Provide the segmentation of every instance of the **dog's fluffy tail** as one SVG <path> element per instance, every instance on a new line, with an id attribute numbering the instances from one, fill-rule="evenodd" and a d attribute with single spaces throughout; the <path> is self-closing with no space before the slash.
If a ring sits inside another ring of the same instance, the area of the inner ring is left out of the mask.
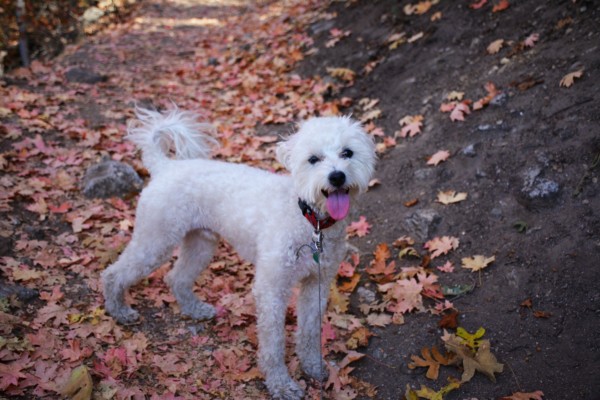
<path id="1" fill-rule="evenodd" d="M 142 162 L 152 175 L 159 171 L 162 164 L 168 161 L 171 154 L 177 159 L 209 158 L 211 147 L 218 145 L 217 141 L 208 134 L 215 133 L 215 128 L 210 124 L 197 122 L 197 117 L 194 113 L 180 110 L 176 108 L 163 113 L 141 108 L 136 108 L 137 120 L 131 122 L 128 127 L 128 139 L 132 140 L 142 151 Z"/>

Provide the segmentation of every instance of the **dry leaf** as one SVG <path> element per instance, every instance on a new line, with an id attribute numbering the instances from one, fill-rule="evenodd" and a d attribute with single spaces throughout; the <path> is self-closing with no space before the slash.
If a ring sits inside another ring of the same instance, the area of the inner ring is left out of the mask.
<path id="1" fill-rule="evenodd" d="M 483 373 L 491 380 L 495 382 L 495 373 L 503 372 L 503 364 L 498 363 L 495 357 L 490 350 L 490 344 L 489 340 L 481 340 L 479 348 L 474 355 L 471 349 L 463 344 L 457 336 L 450 334 L 445 341 L 445 345 L 447 350 L 456 354 L 456 358 L 454 362 L 462 362 L 464 371 L 461 378 L 462 383 L 466 382 L 472 379 L 476 371 Z"/>
<path id="2" fill-rule="evenodd" d="M 478 271 L 487 267 L 491 263 L 495 260 L 495 256 L 490 257 L 486 257 L 482 255 L 477 255 L 470 257 L 462 258 L 462 268 L 470 269 L 474 272 Z"/>
<path id="3" fill-rule="evenodd" d="M 342 80 L 347 82 L 351 82 L 354 81 L 356 74 L 354 71 L 348 68 L 327 68 L 327 71 L 332 77 L 341 79 Z"/>
<path id="4" fill-rule="evenodd" d="M 412 137 L 416 135 L 421 132 L 423 117 L 422 115 L 416 115 L 412 116 L 408 115 L 410 116 L 406 116 L 399 121 L 399 124 L 403 127 L 400 132 L 400 133 L 396 135 L 404 138 L 408 136 Z"/>
<path id="5" fill-rule="evenodd" d="M 560 84 L 561 87 L 567 87 L 567 88 L 573 85 L 575 78 L 580 78 L 583 74 L 584 70 L 580 68 L 580 70 L 573 72 L 567 74 L 561 79 Z"/>
<path id="6" fill-rule="evenodd" d="M 451 357 L 446 356 L 442 355 L 436 347 L 433 345 L 430 351 L 429 348 L 425 347 L 421 349 L 422 358 L 415 355 L 411 355 L 412 362 L 408 364 L 409 369 L 414 369 L 418 367 L 427 367 L 428 369 L 426 375 L 428 379 L 436 380 L 438 378 L 440 365 L 448 365 Z"/>
<path id="7" fill-rule="evenodd" d="M 427 162 L 427 165 L 433 165 L 435 166 L 439 164 L 439 163 L 448 159 L 450 155 L 450 152 L 446 150 L 440 150 L 434 154 L 430 157 L 429 158 Z"/>
<path id="8" fill-rule="evenodd" d="M 368 324 L 372 326 L 380 327 L 384 327 L 388 325 L 392 322 L 392 318 L 391 315 L 383 313 L 379 314 L 378 314 L 372 313 L 374 314 L 369 314 L 366 319 Z"/>
<path id="9" fill-rule="evenodd" d="M 489 0 L 480 0 L 480 1 L 473 3 L 472 3 L 468 6 L 472 9 L 479 9 L 484 6 L 487 2 Z"/>
<path id="10" fill-rule="evenodd" d="M 518 392 L 514 393 L 510 396 L 500 398 L 500 400 L 543 400 L 541 396 L 544 396 L 543 392 L 538 390 L 538 391 L 533 392 L 529 393 Z"/>
<path id="11" fill-rule="evenodd" d="M 510 6 L 510 4 L 508 0 L 501 0 L 493 7 L 492 12 L 494 13 L 502 11 L 506 9 Z"/>
<path id="12" fill-rule="evenodd" d="M 93 384 L 89 371 L 85 365 L 81 365 L 73 370 L 68 380 L 63 387 L 61 391 L 61 394 L 68 397 L 72 400 L 87 400 L 91 399 Z"/>
<path id="13" fill-rule="evenodd" d="M 446 96 L 447 100 L 451 101 L 455 100 L 460 101 L 462 100 L 464 96 L 464 92 L 454 91 L 452 91 Z"/>
<path id="14" fill-rule="evenodd" d="M 460 102 L 455 105 L 452 109 L 451 113 L 450 114 L 450 119 L 453 121 L 464 121 L 464 116 L 470 114 L 470 110 L 469 105 L 465 102 Z"/>
<path id="15" fill-rule="evenodd" d="M 498 53 L 501 48 L 502 48 L 504 43 L 504 39 L 498 39 L 494 41 L 487 47 L 487 52 L 490 54 L 494 54 Z"/>
<path id="16" fill-rule="evenodd" d="M 448 253 L 449 251 L 457 249 L 459 245 L 459 239 L 455 237 L 449 236 L 444 236 L 442 237 L 436 237 L 429 241 L 425 243 L 423 247 L 428 250 L 431 254 L 432 259 Z"/>
<path id="17" fill-rule="evenodd" d="M 433 21 L 441 20 L 442 16 L 442 12 L 441 11 L 437 11 L 430 17 L 430 21 L 435 22 Z"/>
<path id="18" fill-rule="evenodd" d="M 525 47 L 533 47 L 535 44 L 539 39 L 539 34 L 537 33 L 533 33 L 527 37 L 524 41 L 523 43 Z"/>
<path id="19" fill-rule="evenodd" d="M 436 201 L 445 205 L 456 203 L 462 201 L 466 199 L 468 195 L 464 192 L 457 193 L 456 191 L 451 190 L 447 191 L 439 191 Z"/>

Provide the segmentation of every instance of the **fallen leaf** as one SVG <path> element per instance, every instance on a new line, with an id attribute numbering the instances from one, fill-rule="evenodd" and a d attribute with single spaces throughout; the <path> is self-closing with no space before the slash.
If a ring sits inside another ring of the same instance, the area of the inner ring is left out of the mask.
<path id="1" fill-rule="evenodd" d="M 410 357 L 413 362 L 409 363 L 408 366 L 409 369 L 414 369 L 418 367 L 424 367 L 428 368 L 426 375 L 427 379 L 435 380 L 438 378 L 440 365 L 449 365 L 450 358 L 441 354 L 437 348 L 434 346 L 430 349 L 426 347 L 422 348 L 421 351 L 422 358 L 418 356 L 414 355 Z"/>
<path id="2" fill-rule="evenodd" d="M 434 22 L 435 21 L 441 20 L 442 16 L 442 12 L 440 11 L 436 11 L 438 12 L 433 13 L 431 17 L 430 16 L 430 21 Z"/>
<path id="3" fill-rule="evenodd" d="M 460 101 L 462 100 L 464 96 L 464 92 L 455 91 L 451 91 L 446 97 L 448 101 L 453 101 L 455 100 Z"/>
<path id="4" fill-rule="evenodd" d="M 89 371 L 85 365 L 81 365 L 73 370 L 68 380 L 60 391 L 62 395 L 69 397 L 72 400 L 87 400 L 91 399 L 93 384 Z"/>
<path id="5" fill-rule="evenodd" d="M 418 204 L 419 201 L 416 197 L 415 199 L 412 199 L 403 203 L 405 207 L 409 208 L 414 206 Z"/>
<path id="6" fill-rule="evenodd" d="M 400 132 L 398 136 L 405 138 L 406 137 L 413 137 L 420 133 L 422 125 L 423 117 L 422 115 L 416 115 L 412 116 L 408 115 L 410 116 L 406 116 L 399 121 L 399 124 L 403 127 Z"/>
<path id="7" fill-rule="evenodd" d="M 470 348 L 461 343 L 460 339 L 454 335 L 450 335 L 445 342 L 447 351 L 457 354 L 452 363 L 462 363 L 464 370 L 461 379 L 462 383 L 470 381 L 477 370 L 486 375 L 492 382 L 496 382 L 495 373 L 499 373 L 503 371 L 503 364 L 497 362 L 497 360 L 490 350 L 490 342 L 487 340 L 481 340 L 478 350 L 475 354 Z"/>
<path id="8" fill-rule="evenodd" d="M 471 257 L 462 258 L 462 268 L 470 269 L 474 272 L 481 270 L 487 267 L 491 263 L 495 260 L 495 256 L 487 257 L 480 255 L 476 255 Z"/>
<path id="9" fill-rule="evenodd" d="M 450 119 L 453 121 L 463 121 L 465 120 L 464 116 L 470 114 L 470 110 L 469 105 L 464 102 L 460 102 L 455 105 L 450 114 Z"/>
<path id="10" fill-rule="evenodd" d="M 510 6 L 510 4 L 508 0 L 500 0 L 498 3 L 493 6 L 492 12 L 494 13 L 502 11 L 506 9 Z"/>
<path id="11" fill-rule="evenodd" d="M 490 54 L 494 54 L 498 53 L 501 48 L 502 48 L 504 43 L 504 39 L 497 39 L 488 45 L 487 50 L 488 53 Z"/>
<path id="12" fill-rule="evenodd" d="M 428 250 L 431 254 L 432 259 L 448 253 L 449 251 L 457 249 L 460 243 L 458 238 L 450 236 L 445 236 L 441 237 L 436 237 L 432 239 L 425 243 L 423 247 Z"/>
<path id="13" fill-rule="evenodd" d="M 420 32 L 416 34 L 407 39 L 407 43 L 412 43 L 420 39 L 424 36 L 424 33 L 422 32 Z"/>
<path id="14" fill-rule="evenodd" d="M 447 191 L 443 191 L 439 192 L 436 201 L 445 205 L 456 203 L 467 199 L 467 193 L 463 192 L 458 192 L 451 190 Z"/>
<path id="15" fill-rule="evenodd" d="M 538 391 L 533 392 L 529 393 L 517 392 L 509 396 L 500 398 L 500 400 L 543 400 L 541 396 L 544 396 L 543 392 L 538 390 Z"/>
<path id="16" fill-rule="evenodd" d="M 531 298 L 529 298 L 521 302 L 520 306 L 523 307 L 528 308 L 532 308 L 532 302 Z"/>
<path id="17" fill-rule="evenodd" d="M 567 88 L 573 85 L 575 78 L 579 78 L 583 75 L 584 69 L 580 69 L 580 70 L 573 72 L 567 74 L 561 79 L 560 84 L 561 87 L 567 87 Z"/>
<path id="18" fill-rule="evenodd" d="M 542 318 L 546 319 L 551 317 L 551 313 L 538 310 L 537 310 L 533 312 L 533 315 L 537 318 Z"/>
<path id="19" fill-rule="evenodd" d="M 458 320 L 457 320 L 459 313 L 455 310 L 451 310 L 450 313 L 444 314 L 438 323 L 438 327 L 441 328 L 456 329 L 458 325 Z"/>
<path id="20" fill-rule="evenodd" d="M 353 350 L 359 347 L 364 347 L 368 346 L 368 342 L 370 337 L 374 335 L 373 333 L 369 331 L 366 327 L 362 326 L 352 333 L 351 337 L 347 340 L 346 344 L 348 348 Z"/>
<path id="21" fill-rule="evenodd" d="M 380 327 L 384 327 L 388 325 L 392 322 L 392 316 L 388 314 L 382 313 L 380 314 L 374 313 L 368 315 L 366 319 L 368 324 L 372 326 Z"/>
<path id="22" fill-rule="evenodd" d="M 480 1 L 473 3 L 469 4 L 469 7 L 472 9 L 479 9 L 483 7 L 487 2 L 489 0 L 480 0 Z"/>
<path id="23" fill-rule="evenodd" d="M 338 78 L 344 81 L 349 82 L 353 82 L 355 78 L 356 74 L 354 71 L 348 68 L 327 68 L 327 73 L 328 71 L 329 75 L 335 78 Z"/>
<path id="24" fill-rule="evenodd" d="M 439 271 L 447 273 L 450 273 L 454 271 L 454 266 L 451 261 L 447 261 L 444 265 L 435 267 L 439 270 Z"/>
<path id="25" fill-rule="evenodd" d="M 427 162 L 427 165 L 432 165 L 436 166 L 437 165 L 441 162 L 445 161 L 449 158 L 450 154 L 450 152 L 446 150 L 440 150 L 434 154 L 430 157 L 429 158 Z"/>
<path id="26" fill-rule="evenodd" d="M 427 387 L 428 386 L 421 385 L 421 388 L 415 392 L 418 397 L 423 398 L 430 400 L 443 400 L 443 396 L 454 390 L 460 387 L 461 383 L 459 382 L 451 382 L 442 388 L 437 392 Z"/>
<path id="27" fill-rule="evenodd" d="M 479 347 L 480 343 L 479 339 L 483 337 L 486 331 L 483 327 L 478 328 L 476 332 L 472 334 L 463 328 L 458 326 L 456 336 L 462 340 L 462 343 L 466 345 L 472 349 L 475 349 Z"/>
<path id="28" fill-rule="evenodd" d="M 525 39 L 523 43 L 525 47 L 533 47 L 539 39 L 539 34 L 537 33 L 532 33 Z"/>
<path id="29" fill-rule="evenodd" d="M 349 237 L 355 237 L 353 236 L 364 237 L 369 233 L 372 226 L 367 222 L 366 217 L 360 215 L 359 221 L 355 221 L 349 224 L 346 231 Z"/>

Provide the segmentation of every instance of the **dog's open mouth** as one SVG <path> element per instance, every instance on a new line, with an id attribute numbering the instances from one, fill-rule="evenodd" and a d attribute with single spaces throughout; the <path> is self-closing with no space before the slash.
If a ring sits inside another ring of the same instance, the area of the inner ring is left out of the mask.
<path id="1" fill-rule="evenodd" d="M 349 188 L 342 188 L 329 192 L 323 189 L 322 192 L 327 199 L 327 203 L 326 203 L 328 212 L 333 219 L 337 220 L 341 220 L 345 218 L 349 212 L 350 204 Z"/>

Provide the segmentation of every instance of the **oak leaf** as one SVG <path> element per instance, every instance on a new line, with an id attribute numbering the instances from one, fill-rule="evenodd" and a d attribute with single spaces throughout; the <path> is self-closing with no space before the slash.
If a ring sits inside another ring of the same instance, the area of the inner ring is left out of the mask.
<path id="1" fill-rule="evenodd" d="M 481 340 L 478 350 L 475 354 L 470 348 L 461 343 L 460 339 L 456 335 L 452 335 L 444 342 L 447 350 L 456 354 L 456 357 L 453 362 L 458 363 L 462 362 L 464 371 L 461 378 L 462 383 L 470 381 L 474 375 L 476 371 L 483 373 L 492 381 L 496 383 L 495 373 L 499 373 L 503 371 L 503 364 L 497 362 L 496 357 L 491 353 L 489 340 Z"/>
<path id="2" fill-rule="evenodd" d="M 353 350 L 361 346 L 364 347 L 368 345 L 369 338 L 375 334 L 369 331 L 366 327 L 362 326 L 352 333 L 351 337 L 347 340 L 346 344 L 348 348 Z"/>
<path id="3" fill-rule="evenodd" d="M 561 79 L 560 84 L 561 87 L 567 87 L 567 88 L 573 85 L 575 78 L 580 78 L 583 74 L 584 70 L 580 68 L 580 70 L 573 72 L 567 74 Z"/>
<path id="4" fill-rule="evenodd" d="M 439 369 L 441 365 L 448 365 L 451 357 L 445 356 L 440 353 L 436 346 L 432 346 L 431 351 L 429 348 L 425 347 L 421 349 L 421 353 L 422 357 L 415 355 L 411 355 L 412 362 L 408 364 L 408 369 L 414 369 L 418 367 L 427 367 L 428 369 L 426 375 L 427 379 L 436 380 L 439 374 Z"/>
<path id="5" fill-rule="evenodd" d="M 449 158 L 450 154 L 450 152 L 446 150 L 440 150 L 434 154 L 430 157 L 429 158 L 427 162 L 427 165 L 432 165 L 436 166 L 437 165 L 441 162 L 445 161 Z"/>
<path id="6" fill-rule="evenodd" d="M 474 272 L 481 270 L 487 267 L 491 263 L 495 260 L 495 256 L 487 257 L 480 255 L 474 255 L 476 256 L 462 258 L 462 267 L 468 269 L 472 270 Z"/>
<path id="7" fill-rule="evenodd" d="M 436 201 L 445 205 L 456 203 L 462 201 L 466 199 L 468 195 L 464 192 L 458 192 L 451 190 L 447 191 L 439 192 Z"/>

